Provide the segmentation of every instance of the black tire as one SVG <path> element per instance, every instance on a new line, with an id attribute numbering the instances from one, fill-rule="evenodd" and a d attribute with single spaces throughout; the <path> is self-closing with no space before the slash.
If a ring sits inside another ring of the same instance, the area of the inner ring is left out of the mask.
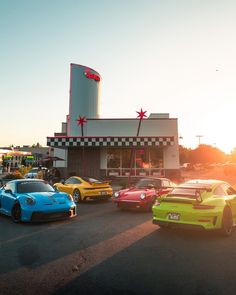
<path id="1" fill-rule="evenodd" d="M 21 207 L 19 203 L 17 203 L 13 206 L 12 211 L 12 220 L 16 223 L 22 222 L 21 221 Z"/>
<path id="2" fill-rule="evenodd" d="M 152 212 L 152 208 L 155 202 L 156 198 L 157 197 L 153 197 L 149 204 L 148 205 L 146 211 L 148 212 Z"/>
<path id="3" fill-rule="evenodd" d="M 230 236 L 232 234 L 233 228 L 233 221 L 232 212 L 230 208 L 231 207 L 225 207 L 223 212 L 222 221 L 221 234 L 224 236 Z"/>
<path id="4" fill-rule="evenodd" d="M 79 190 L 77 189 L 76 188 L 73 192 L 73 199 L 75 203 L 77 203 L 81 202 L 82 198 L 81 200 L 81 195 Z"/>

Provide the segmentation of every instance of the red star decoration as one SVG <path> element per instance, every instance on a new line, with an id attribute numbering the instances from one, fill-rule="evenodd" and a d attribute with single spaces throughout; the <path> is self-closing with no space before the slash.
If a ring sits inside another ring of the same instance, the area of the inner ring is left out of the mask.
<path id="1" fill-rule="evenodd" d="M 77 124 L 83 126 L 87 121 L 85 116 L 83 117 L 79 116 L 79 118 L 77 120 Z"/>
<path id="2" fill-rule="evenodd" d="M 141 107 L 141 109 L 140 112 L 136 111 L 138 114 L 138 119 L 139 117 L 141 121 L 144 117 L 147 117 L 145 113 L 148 111 L 143 111 Z"/>

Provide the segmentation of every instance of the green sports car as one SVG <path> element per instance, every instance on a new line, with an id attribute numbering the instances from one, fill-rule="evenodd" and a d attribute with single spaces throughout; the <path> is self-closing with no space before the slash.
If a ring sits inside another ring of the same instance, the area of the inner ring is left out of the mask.
<path id="1" fill-rule="evenodd" d="M 158 225 L 161 227 L 174 227 L 204 229 L 208 230 L 219 229 L 223 234 L 228 236 L 232 233 L 233 227 L 236 223 L 236 191 L 228 182 L 217 180 L 190 180 L 180 185 L 167 194 L 157 199 L 152 208 L 153 214 L 153 223 Z"/>

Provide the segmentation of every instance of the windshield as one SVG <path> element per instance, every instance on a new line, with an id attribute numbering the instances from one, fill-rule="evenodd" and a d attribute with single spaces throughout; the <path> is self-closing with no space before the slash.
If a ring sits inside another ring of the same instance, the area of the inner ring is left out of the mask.
<path id="1" fill-rule="evenodd" d="M 41 192 L 54 192 L 54 190 L 52 186 L 45 182 L 39 182 L 41 181 L 35 182 L 28 182 L 24 181 L 26 182 L 21 182 L 17 184 L 17 193 L 24 193 Z"/>
<path id="2" fill-rule="evenodd" d="M 152 185 L 157 188 L 161 186 L 161 180 L 155 179 L 156 180 L 152 179 L 142 179 L 138 181 L 135 186 L 137 188 L 146 188 L 150 186 L 148 185 Z"/>
<path id="3" fill-rule="evenodd" d="M 37 173 L 38 169 L 39 168 L 35 168 L 31 169 L 28 173 Z"/>

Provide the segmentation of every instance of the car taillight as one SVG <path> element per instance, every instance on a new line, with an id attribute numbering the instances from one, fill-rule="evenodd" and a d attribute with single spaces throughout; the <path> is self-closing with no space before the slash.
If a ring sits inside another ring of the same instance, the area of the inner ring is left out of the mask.
<path id="1" fill-rule="evenodd" d="M 211 205 L 196 204 L 194 206 L 193 204 L 193 209 L 200 209 L 204 210 L 209 209 L 213 209 L 216 207 Z"/>

